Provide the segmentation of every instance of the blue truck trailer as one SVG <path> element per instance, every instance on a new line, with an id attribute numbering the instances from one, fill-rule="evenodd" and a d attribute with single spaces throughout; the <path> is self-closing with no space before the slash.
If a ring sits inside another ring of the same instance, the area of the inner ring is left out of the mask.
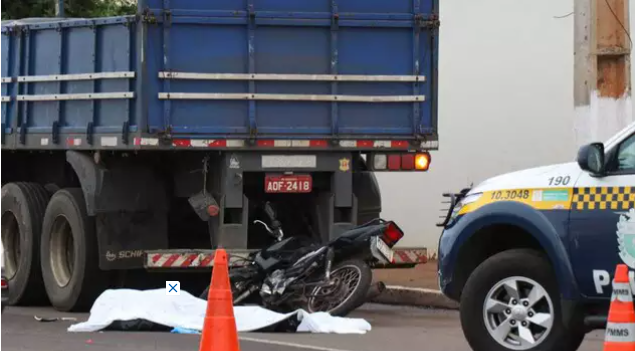
<path id="1" fill-rule="evenodd" d="M 224 247 L 235 255 L 265 246 L 270 238 L 252 221 L 262 217 L 265 200 L 277 204 L 286 233 L 329 240 L 350 227 L 379 217 L 382 201 L 374 172 L 427 172 L 432 150 L 438 149 L 437 116 L 438 8 L 437 0 L 307 0 L 303 1 L 259 0 L 140 0 L 136 15 L 109 18 L 16 20 L 2 23 L 2 154 L 5 158 L 2 180 L 2 240 L 6 250 L 6 273 L 11 286 L 9 304 L 31 304 L 49 300 L 56 308 L 67 311 L 87 308 L 104 288 L 123 285 L 139 272 L 210 269 L 214 247 Z M 425 249 L 399 250 L 393 266 L 405 267 L 425 261 Z"/>

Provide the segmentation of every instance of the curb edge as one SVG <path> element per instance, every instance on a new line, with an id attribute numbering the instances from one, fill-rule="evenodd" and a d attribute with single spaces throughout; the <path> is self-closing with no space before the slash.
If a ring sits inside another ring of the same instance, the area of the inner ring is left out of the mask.
<path id="1" fill-rule="evenodd" d="M 386 286 L 386 289 L 379 295 L 371 300 L 371 302 L 382 304 L 393 305 L 415 306 L 420 307 L 428 307 L 440 309 L 458 310 L 460 304 L 444 296 L 440 291 L 431 289 L 414 288 L 399 286 Z"/>

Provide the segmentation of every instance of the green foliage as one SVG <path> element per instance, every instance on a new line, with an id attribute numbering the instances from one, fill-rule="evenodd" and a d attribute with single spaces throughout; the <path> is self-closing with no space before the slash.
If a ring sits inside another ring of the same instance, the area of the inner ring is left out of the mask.
<path id="1" fill-rule="evenodd" d="M 130 14 L 134 14 L 136 9 L 136 1 L 132 0 L 65 0 L 65 17 L 79 17 L 86 18 L 116 16 Z M 55 6 L 58 0 L 5 0 L 1 2 L 2 19 L 20 19 L 30 17 L 51 17 L 55 16 Z"/>

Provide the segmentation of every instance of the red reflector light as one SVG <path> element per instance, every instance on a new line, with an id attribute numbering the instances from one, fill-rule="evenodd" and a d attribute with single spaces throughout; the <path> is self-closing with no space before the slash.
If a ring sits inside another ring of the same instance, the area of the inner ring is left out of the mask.
<path id="1" fill-rule="evenodd" d="M 375 143 L 371 140 L 358 140 L 357 143 L 357 147 L 360 148 L 372 148 L 374 144 Z"/>
<path id="2" fill-rule="evenodd" d="M 403 154 L 402 157 L 401 164 L 401 168 L 404 170 L 413 170 L 415 167 L 415 155 L 413 154 Z"/>
<path id="3" fill-rule="evenodd" d="M 394 245 L 400 240 L 403 238 L 404 234 L 401 230 L 395 223 L 391 222 L 389 222 L 387 226 L 384 230 L 384 234 L 383 236 L 384 240 L 389 246 L 393 246 Z"/>
<path id="4" fill-rule="evenodd" d="M 216 205 L 209 205 L 207 209 L 208 214 L 212 217 L 216 217 L 219 214 L 220 210 L 218 206 Z"/>
<path id="5" fill-rule="evenodd" d="M 388 158 L 388 169 L 391 170 L 400 170 L 401 168 L 401 156 L 399 155 L 389 155 Z"/>
<path id="6" fill-rule="evenodd" d="M 328 146 L 328 142 L 325 140 L 311 140 L 310 143 L 310 147 L 326 147 Z"/>
<path id="7" fill-rule="evenodd" d="M 391 143 L 391 147 L 394 148 L 406 148 L 409 146 L 409 142 L 407 141 L 392 141 Z"/>
<path id="8" fill-rule="evenodd" d="M 6 279 L 2 278 L 1 283 L 1 288 L 4 289 L 8 288 L 8 281 Z"/>

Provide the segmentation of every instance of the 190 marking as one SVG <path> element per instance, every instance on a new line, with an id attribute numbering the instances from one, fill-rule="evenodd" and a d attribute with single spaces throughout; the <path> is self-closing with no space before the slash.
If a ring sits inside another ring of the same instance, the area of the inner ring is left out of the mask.
<path id="1" fill-rule="evenodd" d="M 565 186 L 569 184 L 571 179 L 571 177 L 567 175 L 568 176 L 561 176 L 553 177 L 549 178 L 549 185 L 552 186 L 558 186 L 562 185 Z"/>

